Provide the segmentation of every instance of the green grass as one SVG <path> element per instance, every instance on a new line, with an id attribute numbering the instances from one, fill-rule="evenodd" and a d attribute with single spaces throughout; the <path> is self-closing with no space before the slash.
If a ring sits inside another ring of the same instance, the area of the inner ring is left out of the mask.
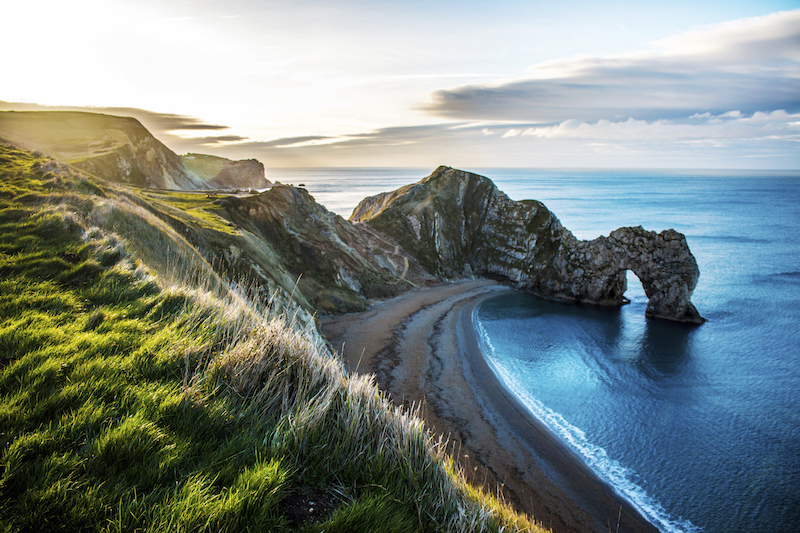
<path id="1" fill-rule="evenodd" d="M 470 486 L 414 414 L 392 406 L 368 376 L 348 377 L 296 305 L 258 306 L 243 294 L 231 291 L 174 231 L 101 184 L 63 171 L 45 171 L 48 161 L 0 145 L 0 445 L 0 531 L 349 531 L 508 531 L 530 529 L 534 524 Z"/>
<path id="2" fill-rule="evenodd" d="M 157 191 L 141 190 L 140 194 L 145 197 L 171 206 L 196 219 L 197 224 L 205 228 L 236 236 L 237 231 L 232 227 L 231 223 L 217 213 L 221 210 L 215 206 L 212 199 L 207 198 L 205 193 L 197 193 L 174 191 Z"/>

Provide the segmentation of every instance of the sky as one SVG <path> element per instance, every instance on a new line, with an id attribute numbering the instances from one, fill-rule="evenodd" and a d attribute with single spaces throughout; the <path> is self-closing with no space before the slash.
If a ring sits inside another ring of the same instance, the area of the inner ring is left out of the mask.
<path id="1" fill-rule="evenodd" d="M 0 78 L 0 109 L 80 109 L 135 117 L 177 153 L 200 152 L 235 158 L 257 158 L 268 167 L 458 167 L 713 168 L 800 169 L 800 0 L 720 1 L 494 1 L 230 0 L 222 3 L 203 0 L 28 0 L 24 2 L 3 1 L 0 39 L 4 57 Z"/>

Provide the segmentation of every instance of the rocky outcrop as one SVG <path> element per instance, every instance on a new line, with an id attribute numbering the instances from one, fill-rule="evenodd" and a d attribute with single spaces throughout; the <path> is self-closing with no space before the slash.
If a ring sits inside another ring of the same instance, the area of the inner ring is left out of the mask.
<path id="1" fill-rule="evenodd" d="M 589 241 L 578 241 L 569 235 L 564 238 L 552 263 L 553 273 L 536 288 L 537 292 L 554 297 L 605 305 L 620 305 L 628 302 L 622 297 L 627 287 L 626 271 L 631 270 L 640 280 L 648 299 L 646 314 L 647 318 L 659 318 L 692 323 L 705 322 L 689 299 L 699 279 L 699 269 L 682 234 L 670 229 L 658 233 L 645 230 L 641 226 L 616 229 L 607 237 L 602 237 Z"/>
<path id="2" fill-rule="evenodd" d="M 223 189 L 260 189 L 269 187 L 271 184 L 266 178 L 263 164 L 254 159 L 235 161 L 224 158 L 208 155 L 191 153 L 182 156 L 184 167 L 203 181 L 208 188 Z"/>
<path id="3" fill-rule="evenodd" d="M 626 270 L 631 269 L 641 280 L 648 298 L 647 316 L 691 323 L 704 322 L 689 299 L 699 277 L 699 270 L 683 235 L 670 229 L 657 234 L 640 228 L 622 228 L 592 241 L 578 241 L 541 202 L 529 200 L 520 202 L 512 201 L 487 178 L 441 166 L 430 176 L 416 184 L 363 200 L 351 216 L 351 221 L 366 224 L 394 239 L 428 270 L 443 278 L 483 276 L 506 280 L 516 287 L 545 297 L 607 305 L 625 304 Z"/>
<path id="4" fill-rule="evenodd" d="M 238 252 L 229 254 L 227 248 L 223 249 L 226 270 L 239 270 L 240 277 L 277 278 L 279 273 L 297 284 L 297 288 L 312 306 L 323 312 L 338 313 L 365 309 L 369 299 L 389 297 L 419 285 L 436 282 L 435 278 L 418 266 L 411 255 L 389 237 L 377 234 L 365 227 L 361 232 L 352 224 L 318 204 L 305 189 L 277 184 L 263 193 L 246 197 L 228 196 L 215 201 L 216 206 L 236 227 L 241 237 L 226 236 L 224 242 L 236 247 Z M 257 256 L 266 258 L 258 263 L 251 260 Z M 242 272 L 240 267 L 249 267 L 253 272 Z M 279 283 L 285 287 L 286 279 Z M 222 249 L 221 243 L 214 248 Z"/>

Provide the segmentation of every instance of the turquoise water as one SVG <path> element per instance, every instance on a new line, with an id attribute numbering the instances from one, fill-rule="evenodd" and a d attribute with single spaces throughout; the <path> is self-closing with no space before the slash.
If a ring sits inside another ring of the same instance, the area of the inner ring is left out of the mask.
<path id="1" fill-rule="evenodd" d="M 543 201 L 578 238 L 590 239 L 627 225 L 641 225 L 650 230 L 673 228 L 685 234 L 702 273 L 692 301 L 708 322 L 698 327 L 644 319 L 646 298 L 636 277 L 629 273 L 628 305 L 618 309 L 553 303 L 515 293 L 486 301 L 477 312 L 475 324 L 482 336 L 486 358 L 526 407 L 663 531 L 797 531 L 800 527 L 800 219 L 800 173 L 724 171 L 573 171 L 477 169 L 515 200 L 531 198 Z M 361 198 L 420 180 L 433 169 L 323 169 L 268 172 L 269 179 L 295 184 L 304 183 L 317 200 L 346 218 Z"/>

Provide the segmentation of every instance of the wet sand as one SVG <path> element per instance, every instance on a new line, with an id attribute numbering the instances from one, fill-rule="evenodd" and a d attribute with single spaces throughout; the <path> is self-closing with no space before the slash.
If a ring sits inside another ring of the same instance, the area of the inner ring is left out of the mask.
<path id="1" fill-rule="evenodd" d="M 451 452 L 458 460 L 473 483 L 500 495 L 517 509 L 530 515 L 555 532 L 616 531 L 621 508 L 620 532 L 658 531 L 607 485 L 600 481 L 573 453 L 522 407 L 497 379 L 483 358 L 472 322 L 472 311 L 482 300 L 510 289 L 488 280 L 471 280 L 412 291 L 393 299 L 377 303 L 367 311 L 322 320 L 322 331 L 335 349 L 341 353 L 349 372 L 374 373 L 380 388 L 388 392 L 396 404 L 419 405 L 426 424 L 434 433 L 449 438 Z"/>

